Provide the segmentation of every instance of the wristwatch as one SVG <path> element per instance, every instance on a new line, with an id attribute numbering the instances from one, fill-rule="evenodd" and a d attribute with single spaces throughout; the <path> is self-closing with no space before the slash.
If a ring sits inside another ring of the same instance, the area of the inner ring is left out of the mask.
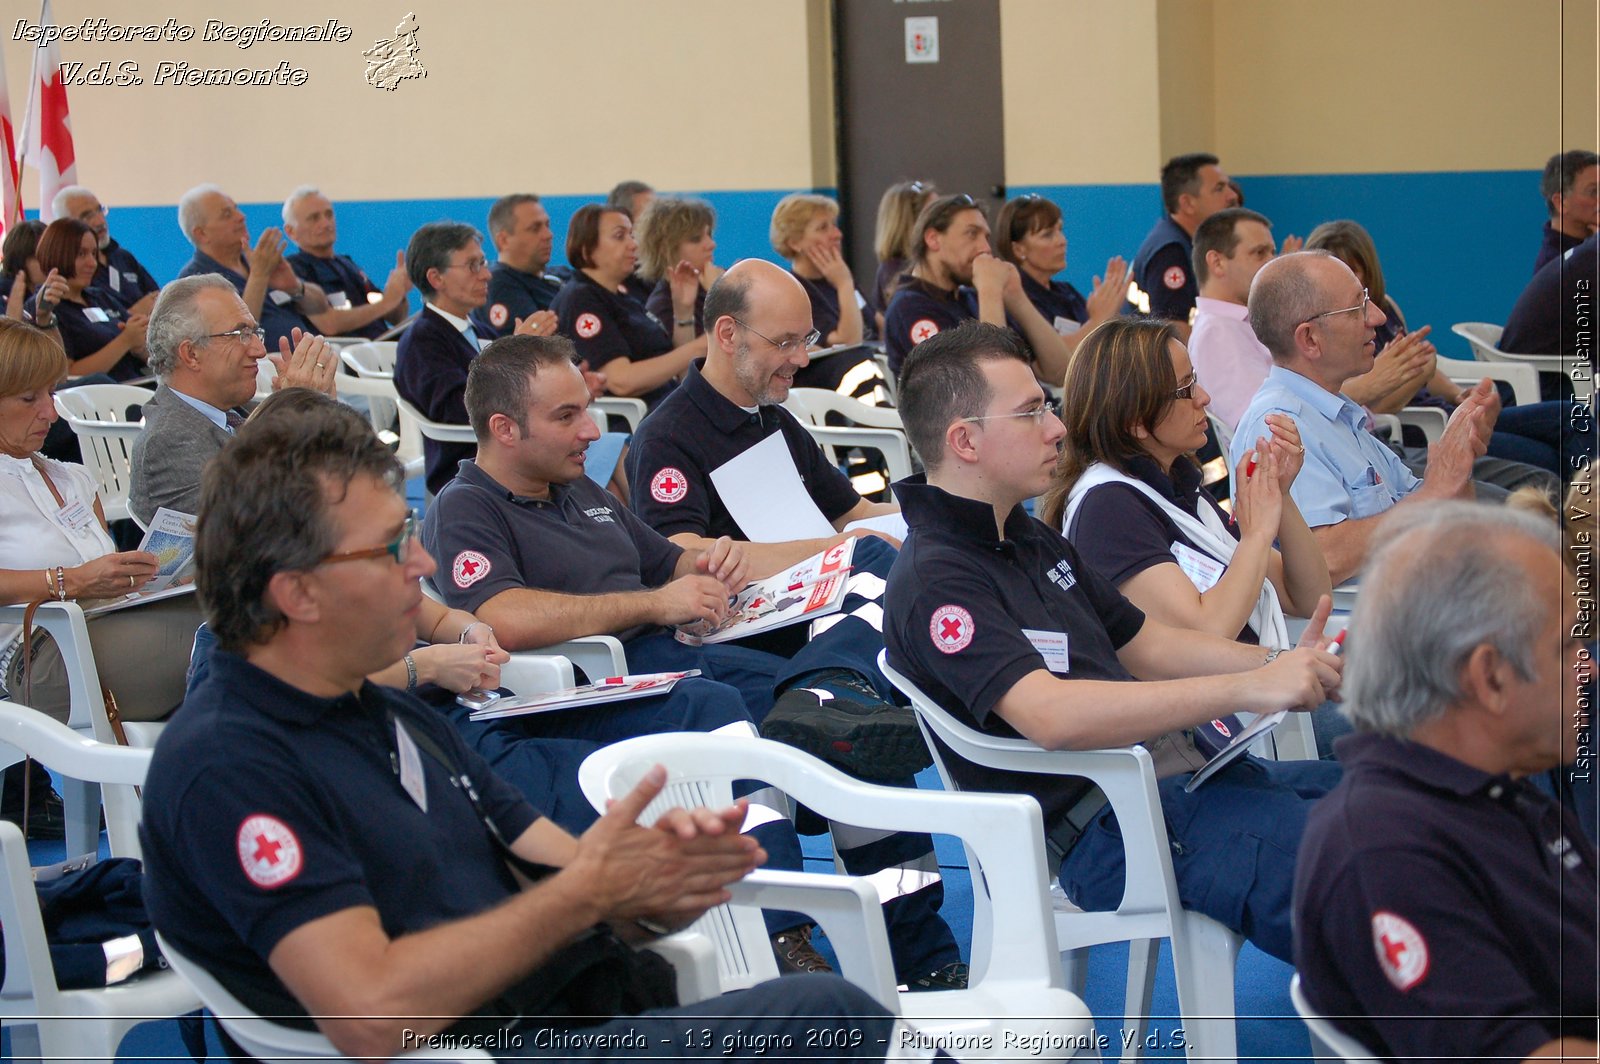
<path id="1" fill-rule="evenodd" d="M 1264 666 L 1272 662 L 1283 652 L 1281 648 L 1274 648 L 1269 650 L 1262 664 Z"/>

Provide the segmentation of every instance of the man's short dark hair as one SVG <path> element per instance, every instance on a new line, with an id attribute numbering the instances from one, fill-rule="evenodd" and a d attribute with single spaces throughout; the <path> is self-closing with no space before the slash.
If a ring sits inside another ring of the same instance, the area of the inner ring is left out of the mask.
<path id="1" fill-rule="evenodd" d="M 489 420 L 496 412 L 511 418 L 522 433 L 528 432 L 527 411 L 530 400 L 530 378 L 546 367 L 564 363 L 571 367 L 577 360 L 577 352 L 571 340 L 561 336 L 512 335 L 494 340 L 471 363 L 465 393 L 465 406 L 476 437 L 480 442 L 489 438 Z"/>
<path id="2" fill-rule="evenodd" d="M 1194 235 L 1192 261 L 1198 285 L 1203 285 L 1210 279 L 1205 256 L 1211 251 L 1218 251 L 1225 258 L 1232 258 L 1241 240 L 1237 233 L 1237 224 L 1241 221 L 1254 221 L 1271 229 L 1271 221 L 1260 213 L 1240 207 L 1218 210 L 1200 224 Z"/>
<path id="3" fill-rule="evenodd" d="M 426 223 L 413 234 L 406 251 L 406 263 L 409 279 L 425 298 L 433 295 L 436 291 L 426 277 L 430 269 L 444 270 L 448 266 L 451 254 L 473 242 L 483 243 L 481 235 L 472 225 L 453 221 Z"/>
<path id="4" fill-rule="evenodd" d="M 1029 363 L 1029 351 L 1019 336 L 1011 329 L 971 319 L 917 344 L 907 356 L 899 377 L 899 405 L 908 439 L 929 472 L 936 471 L 942 462 L 945 431 L 953 420 L 982 415 L 992 396 L 980 366 L 980 362 L 1013 359 Z"/>
<path id="5" fill-rule="evenodd" d="M 1170 158 L 1161 170 L 1161 191 L 1164 208 L 1169 215 L 1177 212 L 1181 194 L 1196 194 L 1200 188 L 1199 172 L 1203 167 L 1220 165 L 1218 157 L 1208 153 L 1189 153 Z"/>
<path id="6" fill-rule="evenodd" d="M 636 195 L 655 192 L 654 188 L 644 181 L 630 179 L 619 182 L 610 191 L 604 205 L 610 209 L 622 209 L 632 216 L 633 200 Z"/>
<path id="7" fill-rule="evenodd" d="M 1558 194 L 1566 195 L 1570 193 L 1579 173 L 1590 166 L 1600 165 L 1600 154 L 1588 150 L 1576 149 L 1551 156 L 1545 165 L 1541 181 L 1541 193 L 1550 218 L 1557 218 L 1557 211 L 1553 203 L 1553 197 Z"/>
<path id="8" fill-rule="evenodd" d="M 207 466 L 203 474 L 195 554 L 197 591 L 210 628 L 223 648 L 237 654 L 271 639 L 287 621 L 265 598 L 273 574 L 312 569 L 333 550 L 339 537 L 329 512 L 357 476 L 370 476 L 397 490 L 403 481 L 403 468 L 362 415 L 337 403 L 304 407 L 287 402 L 240 427 L 236 437 Z"/>
<path id="9" fill-rule="evenodd" d="M 518 206 L 528 203 L 537 204 L 541 201 L 538 195 L 529 193 L 520 193 L 503 196 L 492 205 L 487 215 L 486 226 L 490 235 L 511 230 L 515 223 L 515 212 Z"/>
<path id="10" fill-rule="evenodd" d="M 717 320 L 724 316 L 729 316 L 746 321 L 750 314 L 749 290 L 753 280 L 746 271 L 730 278 L 730 271 L 725 271 L 708 290 L 703 307 L 702 319 L 705 329 L 709 333 Z"/>

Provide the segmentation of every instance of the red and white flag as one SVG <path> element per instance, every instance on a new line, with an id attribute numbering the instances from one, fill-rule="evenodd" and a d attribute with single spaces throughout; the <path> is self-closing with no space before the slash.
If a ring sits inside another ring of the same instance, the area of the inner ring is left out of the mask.
<path id="1" fill-rule="evenodd" d="M 53 220 L 52 199 L 60 188 L 76 183 L 75 156 L 65 86 L 62 80 L 59 44 L 52 39 L 49 44 L 35 47 L 29 94 L 23 127 L 22 164 L 33 166 L 40 175 L 40 217 L 47 222 Z M 41 27 L 53 25 L 49 0 L 44 0 L 39 21 Z"/>
<path id="2" fill-rule="evenodd" d="M 0 236 L 23 218 L 23 206 L 19 192 L 20 165 L 16 150 L 16 141 L 11 115 L 3 51 L 0 51 Z"/>

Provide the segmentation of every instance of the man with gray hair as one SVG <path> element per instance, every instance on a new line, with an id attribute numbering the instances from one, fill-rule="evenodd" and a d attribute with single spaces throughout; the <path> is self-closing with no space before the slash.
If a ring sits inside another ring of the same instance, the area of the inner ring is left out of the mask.
<path id="1" fill-rule="evenodd" d="M 273 388 L 309 387 L 333 396 L 338 360 L 321 337 L 298 331 L 279 342 L 280 355 L 269 356 L 261 328 L 227 277 L 201 273 L 169 283 L 157 299 L 147 329 L 148 365 L 161 381 L 155 394 L 143 407 L 144 427 L 132 450 L 129 510 L 146 527 L 160 506 L 191 514 L 198 513 L 202 470 L 243 422 L 256 389 L 258 361 L 270 356 L 278 367 Z"/>
<path id="2" fill-rule="evenodd" d="M 1345 710 L 1358 731 L 1338 743 L 1345 778 L 1311 813 L 1300 850 L 1295 889 L 1295 961 L 1308 1001 L 1377 1056 L 1405 1059 L 1596 1059 L 1596 852 L 1573 815 L 1530 784 L 1528 776 L 1571 761 L 1588 730 L 1582 686 L 1593 666 L 1575 596 L 1569 592 L 1553 523 L 1509 509 L 1451 501 L 1397 512 L 1377 533 L 1368 582 L 1353 617 L 1344 686 Z"/>
<path id="3" fill-rule="evenodd" d="M 307 315 L 324 313 L 329 303 L 321 287 L 298 279 L 283 256 L 283 234 L 276 228 L 266 228 L 252 248 L 247 221 L 234 200 L 214 184 L 201 184 L 185 192 L 177 205 L 180 228 L 195 248 L 195 256 L 180 270 L 179 277 L 210 273 L 225 277 L 242 299 L 249 313 L 266 331 L 266 341 L 271 349 L 297 329 L 309 334 L 317 330 Z"/>
<path id="4" fill-rule="evenodd" d="M 402 251 L 396 251 L 396 261 L 381 291 L 351 257 L 333 251 L 338 233 L 333 203 L 313 185 L 298 186 L 284 202 L 282 211 L 285 234 L 300 250 L 286 259 L 297 277 L 322 287 L 330 307 L 321 313 L 309 315 L 317 330 L 325 335 L 379 338 L 390 325 L 402 323 L 409 310 L 407 298 L 411 288 Z"/>
<path id="5" fill-rule="evenodd" d="M 54 218 L 73 218 L 87 225 L 95 234 L 98 246 L 98 266 L 91 285 L 109 291 L 131 311 L 148 315 L 160 285 L 143 265 L 110 235 L 107 222 L 107 210 L 92 191 L 81 185 L 69 185 L 59 190 L 51 202 Z"/>
<path id="6" fill-rule="evenodd" d="M 1575 149 L 1553 155 L 1546 163 L 1542 176 L 1540 189 L 1549 217 L 1543 227 L 1541 245 L 1533 267 L 1535 275 L 1547 263 L 1582 243 L 1600 229 L 1600 155 L 1591 150 Z M 1503 348 L 1507 350 L 1522 350 L 1518 348 Z"/>
<path id="7" fill-rule="evenodd" d="M 1439 441 L 1430 448 L 1424 476 L 1419 480 L 1397 454 L 1366 430 L 1366 411 L 1340 392 L 1347 381 L 1372 369 L 1376 353 L 1375 328 L 1387 320 L 1350 269 L 1325 251 L 1307 251 L 1277 257 L 1257 271 L 1248 299 L 1249 322 L 1258 338 L 1271 353 L 1274 365 L 1239 421 L 1231 445 L 1230 461 L 1235 468 L 1259 436 L 1270 435 L 1264 419 L 1274 413 L 1290 415 L 1300 430 L 1306 460 L 1290 492 L 1317 539 L 1336 585 L 1360 572 L 1376 520 L 1390 508 L 1409 499 L 1472 498 L 1474 461 L 1483 455 L 1500 406 L 1497 392 L 1488 378 L 1466 391 Z"/>

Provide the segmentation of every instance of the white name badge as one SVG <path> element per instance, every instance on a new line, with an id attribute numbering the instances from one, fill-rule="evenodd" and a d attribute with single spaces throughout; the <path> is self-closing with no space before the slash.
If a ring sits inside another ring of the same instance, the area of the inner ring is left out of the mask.
<path id="1" fill-rule="evenodd" d="M 83 312 L 86 319 L 92 322 L 99 323 L 106 323 L 112 320 L 108 312 L 102 308 L 94 307 L 86 307 Z"/>
<path id="2" fill-rule="evenodd" d="M 330 306 L 336 309 L 346 309 L 350 308 L 351 304 L 349 299 L 345 292 L 341 291 L 329 291 L 325 293 L 330 305 Z"/>
<path id="3" fill-rule="evenodd" d="M 272 289 L 267 293 L 273 303 L 279 306 L 284 306 L 294 301 L 294 296 L 290 293 L 276 289 Z"/>
<path id="4" fill-rule="evenodd" d="M 855 297 L 858 307 L 862 309 L 866 309 L 867 303 L 862 293 L 858 289 L 855 293 Z"/>
<path id="5" fill-rule="evenodd" d="M 423 767 L 418 749 L 405 728 L 397 720 L 395 726 L 400 782 L 403 788 L 425 814 L 428 809 L 426 787 Z"/>
<path id="6" fill-rule="evenodd" d="M 81 500 L 77 500 L 58 510 L 55 516 L 57 522 L 70 532 L 77 533 L 82 531 L 96 520 L 92 507 Z"/>
<path id="7" fill-rule="evenodd" d="M 1023 633 L 1043 658 L 1050 672 L 1069 673 L 1068 635 L 1064 632 L 1053 632 L 1023 629 Z"/>
<path id="8" fill-rule="evenodd" d="M 1067 318 L 1063 316 L 1055 316 L 1053 323 L 1053 327 L 1058 334 L 1064 336 L 1070 335 L 1079 331 L 1082 327 L 1082 323 Z"/>
<path id="9" fill-rule="evenodd" d="M 1170 548 L 1180 568 L 1202 594 L 1215 585 L 1226 570 L 1226 566 L 1184 544 L 1175 542 Z"/>
<path id="10" fill-rule="evenodd" d="M 121 272 L 115 269 L 109 269 L 107 280 L 112 291 L 120 293 Z M 129 278 L 130 282 L 137 279 L 130 273 Z"/>

